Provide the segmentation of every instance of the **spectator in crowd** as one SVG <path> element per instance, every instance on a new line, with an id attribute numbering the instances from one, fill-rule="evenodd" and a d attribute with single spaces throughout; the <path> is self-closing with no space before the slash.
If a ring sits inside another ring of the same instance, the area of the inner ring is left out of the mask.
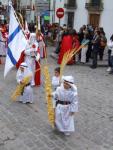
<path id="1" fill-rule="evenodd" d="M 91 68 L 93 69 L 97 68 L 97 57 L 99 52 L 100 44 L 100 32 L 97 28 L 95 31 L 95 34 L 94 34 L 92 42 L 93 46 L 92 52 L 93 56 L 92 64 Z"/>
<path id="2" fill-rule="evenodd" d="M 113 34 L 110 38 L 110 40 L 107 45 L 108 45 L 108 66 L 109 66 L 107 70 L 110 74 L 113 74 Z"/>

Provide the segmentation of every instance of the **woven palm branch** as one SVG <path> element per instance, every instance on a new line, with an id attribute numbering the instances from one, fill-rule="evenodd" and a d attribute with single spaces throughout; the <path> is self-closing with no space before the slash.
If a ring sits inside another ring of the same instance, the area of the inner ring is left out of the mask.
<path id="1" fill-rule="evenodd" d="M 52 87 L 51 80 L 49 72 L 49 67 L 46 65 L 44 65 L 43 70 L 43 72 L 45 80 L 45 88 L 46 98 L 47 104 L 48 118 L 50 123 L 53 128 L 54 128 L 55 116 L 54 118 L 55 114 L 54 116 L 54 111 L 53 107 L 52 98 L 47 96 L 50 95 L 52 92 Z"/>
<path id="2" fill-rule="evenodd" d="M 11 97 L 12 100 L 15 101 L 16 101 L 17 97 L 21 95 L 22 91 L 23 91 L 25 86 L 29 83 L 31 79 L 31 75 L 30 75 L 26 77 L 25 77 L 22 82 L 22 84 L 18 84 L 16 88 Z"/>

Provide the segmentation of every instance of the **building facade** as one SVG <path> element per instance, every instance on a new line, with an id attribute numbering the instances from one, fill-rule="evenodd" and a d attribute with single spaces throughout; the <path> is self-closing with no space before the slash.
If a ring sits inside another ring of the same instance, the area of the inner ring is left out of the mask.
<path id="1" fill-rule="evenodd" d="M 7 6 L 8 0 L 0 0 L 0 23 L 4 23 L 5 20 L 7 20 L 7 16 L 8 12 Z"/>
<path id="2" fill-rule="evenodd" d="M 59 20 L 56 16 L 56 12 L 57 8 L 64 8 L 65 14 L 63 18 L 61 19 L 60 23 L 61 23 L 60 25 L 66 24 L 69 26 L 75 28 L 78 32 L 80 28 L 80 27 L 85 24 L 85 25 L 90 24 L 95 27 L 98 26 L 103 27 L 106 33 L 107 38 L 109 39 L 109 38 L 113 32 L 112 30 L 113 28 L 113 18 L 112 20 L 113 14 L 113 1 L 111 0 L 51 0 L 51 24 L 53 21 L 58 23 L 59 21 Z"/>
<path id="3" fill-rule="evenodd" d="M 49 7 L 49 1 L 47 0 L 12 0 L 12 3 L 16 11 L 21 13 L 27 21 L 29 23 L 33 22 L 33 24 L 36 20 L 35 21 L 36 16 L 41 16 L 48 15 L 47 10 L 48 12 L 50 8 Z M 8 2 L 11 0 L 0 0 L 0 1 L 2 4 L 0 8 L 3 6 L 8 6 Z"/>

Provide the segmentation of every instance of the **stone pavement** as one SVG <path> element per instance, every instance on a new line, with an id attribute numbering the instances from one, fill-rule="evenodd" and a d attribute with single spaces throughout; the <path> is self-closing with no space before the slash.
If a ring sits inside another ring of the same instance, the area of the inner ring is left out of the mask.
<path id="1" fill-rule="evenodd" d="M 0 150 L 113 150 L 113 76 L 107 74 L 105 67 L 100 67 L 94 70 L 91 69 L 87 66 L 80 66 L 74 65 L 70 66 L 66 66 L 64 75 L 73 75 L 75 78 L 75 82 L 78 86 L 79 100 L 79 112 L 75 114 L 75 118 L 76 132 L 71 135 L 70 137 L 66 137 L 51 128 L 48 121 L 47 117 L 46 104 L 44 92 L 43 77 L 42 78 L 42 87 L 34 88 L 35 104 L 22 104 L 18 102 L 12 102 L 10 97 L 12 93 L 16 86 L 16 79 L 15 81 L 16 70 L 14 69 L 10 72 L 4 81 L 3 74 L 4 65 L 0 65 Z M 53 70 L 57 65 L 56 60 L 50 57 L 49 56 L 49 63 L 51 75 L 53 74 Z M 53 49 L 49 46 L 48 50 L 50 53 Z"/>

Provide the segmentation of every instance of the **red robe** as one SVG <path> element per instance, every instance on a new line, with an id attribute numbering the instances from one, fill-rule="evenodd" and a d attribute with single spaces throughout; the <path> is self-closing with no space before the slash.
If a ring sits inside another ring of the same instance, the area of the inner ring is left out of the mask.
<path id="1" fill-rule="evenodd" d="M 41 76 L 40 78 L 41 71 L 40 70 L 40 64 L 39 66 L 40 60 L 39 63 L 36 61 L 35 62 L 35 68 L 36 66 L 35 70 L 39 69 L 35 74 L 35 78 L 34 76 L 35 80 L 34 78 L 35 82 L 35 86 L 39 86 L 41 83 L 41 78 L 40 80 Z M 16 65 L 16 66 L 18 69 L 20 65 L 23 61 L 24 62 L 25 55 L 24 50 L 21 54 L 20 58 Z"/>
<path id="2" fill-rule="evenodd" d="M 63 57 L 66 52 L 72 49 L 72 36 L 70 35 L 65 35 L 62 40 L 61 45 L 61 47 L 58 60 L 58 64 L 61 64 L 62 62 Z"/>

